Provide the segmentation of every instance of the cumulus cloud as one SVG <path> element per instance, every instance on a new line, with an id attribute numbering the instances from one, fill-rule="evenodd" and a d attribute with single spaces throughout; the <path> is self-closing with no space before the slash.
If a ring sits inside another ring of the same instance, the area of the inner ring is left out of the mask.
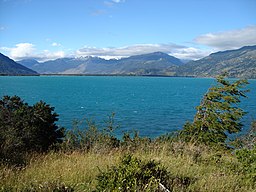
<path id="1" fill-rule="evenodd" d="M 52 51 L 46 50 L 39 52 L 36 50 L 35 45 L 34 45 L 30 43 L 18 43 L 20 44 L 16 44 L 15 47 L 1 47 L 0 49 L 6 52 L 9 57 L 15 60 L 19 60 L 31 58 L 36 59 L 39 61 L 43 61 L 60 58 L 65 57 L 65 55 L 64 51 L 50 52 Z"/>
<path id="2" fill-rule="evenodd" d="M 128 57 L 134 55 L 144 54 L 149 53 L 156 52 L 160 51 L 177 57 L 181 59 L 197 59 L 201 58 L 205 56 L 210 52 L 206 51 L 202 51 L 196 48 L 188 47 L 180 45 L 178 45 L 170 43 L 171 44 L 140 44 L 114 48 L 103 48 L 89 47 L 85 47 L 76 51 L 76 56 L 97 56 L 105 58 L 115 58 Z"/>
<path id="3" fill-rule="evenodd" d="M 112 7 L 114 4 L 123 3 L 126 1 L 124 0 L 110 0 L 108 1 L 104 1 L 104 4 L 110 7 Z"/>
<path id="4" fill-rule="evenodd" d="M 37 58 L 41 61 L 51 60 L 59 58 L 62 58 L 66 56 L 64 51 L 60 51 L 52 52 L 48 50 L 44 50 L 43 52 L 37 55 Z"/>
<path id="5" fill-rule="evenodd" d="M 146 53 L 160 51 L 165 52 L 169 52 L 174 49 L 179 48 L 183 48 L 183 46 L 181 46 L 173 44 L 135 44 L 137 45 L 132 45 L 123 47 L 119 47 L 115 48 L 115 47 L 106 48 L 86 47 L 80 49 L 76 51 L 76 54 L 79 56 L 87 56 L 91 55 L 98 56 L 123 56 L 125 57 L 133 55 L 144 54 Z"/>
<path id="6" fill-rule="evenodd" d="M 35 49 L 33 44 L 29 43 L 18 43 L 20 44 L 16 44 L 16 46 L 12 48 L 4 47 L 1 48 L 1 49 L 6 51 L 9 52 L 10 57 L 15 59 L 16 58 L 21 58 L 28 57 L 32 54 Z"/>
<path id="7" fill-rule="evenodd" d="M 70 56 L 68 57 L 95 56 L 100 57 L 106 59 L 118 59 L 135 55 L 145 54 L 155 52 L 163 52 L 176 57 L 180 59 L 192 60 L 196 60 L 208 55 L 212 52 L 208 50 L 203 50 L 193 47 L 189 47 L 175 44 L 171 43 L 167 44 L 139 44 L 131 45 L 123 47 L 112 47 L 104 48 L 90 47 L 86 46 L 73 52 L 73 54 L 68 54 L 63 51 L 52 51 L 46 50 L 40 51 L 36 49 L 36 46 L 30 43 L 20 43 L 11 48 L 5 47 L 0 47 L 0 50 L 4 51 L 8 56 L 15 60 L 19 60 L 31 58 L 35 59 L 39 61 L 45 61 Z M 56 43 L 52 43 L 52 46 L 56 46 L 61 44 Z"/>
<path id="8" fill-rule="evenodd" d="M 187 48 L 178 49 L 171 54 L 171 55 L 180 59 L 187 60 L 197 60 L 207 56 L 211 53 L 213 52 L 209 50 L 201 50 L 197 48 L 191 47 L 185 47 Z"/>
<path id="9" fill-rule="evenodd" d="M 117 3 L 125 2 L 125 0 L 112 0 L 112 2 Z"/>
<path id="10" fill-rule="evenodd" d="M 240 29 L 215 33 L 212 33 L 204 34 L 195 38 L 194 41 L 199 44 L 206 45 L 210 47 L 212 47 L 218 50 L 234 49 L 250 45 L 256 45 L 256 25 L 252 26 L 250 26 Z"/>
<path id="11" fill-rule="evenodd" d="M 51 45 L 51 46 L 56 47 L 62 46 L 60 45 L 62 44 L 55 42 L 53 42 Z"/>

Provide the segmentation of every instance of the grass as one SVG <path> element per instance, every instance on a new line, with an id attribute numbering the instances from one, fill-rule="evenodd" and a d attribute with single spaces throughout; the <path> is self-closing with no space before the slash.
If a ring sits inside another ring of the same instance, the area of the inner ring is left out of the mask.
<path id="1" fill-rule="evenodd" d="M 99 168 L 104 170 L 109 166 L 115 164 L 119 158 L 118 154 L 113 155 L 109 154 L 101 155 L 103 154 L 88 153 L 74 152 L 69 154 L 61 153 L 52 153 L 44 155 L 37 156 L 32 159 L 30 164 L 24 169 L 19 170 L 15 169 L 5 169 L 0 170 L 4 173 L 0 182 L 3 188 L 8 188 L 12 187 L 16 191 L 23 191 L 27 187 L 33 185 L 39 185 L 44 183 L 59 182 L 72 187 L 78 190 L 83 190 L 90 191 L 95 185 L 95 178 L 99 171 Z"/>
<path id="2" fill-rule="evenodd" d="M 254 187 L 243 182 L 244 175 L 237 170 L 239 164 L 234 156 L 229 151 L 215 151 L 205 146 L 196 146 L 179 142 L 173 142 L 169 143 L 152 143 L 147 146 L 139 147 L 131 151 L 126 149 L 121 148 L 110 150 L 106 152 L 99 152 L 92 150 L 88 152 L 79 151 L 67 152 L 51 152 L 47 154 L 35 155 L 30 161 L 26 167 L 22 168 L 14 168 L 3 166 L 0 167 L 0 191 L 51 191 L 51 186 L 63 186 L 72 188 L 76 191 L 94 191 L 97 184 L 97 176 L 101 171 L 105 171 L 110 167 L 118 164 L 122 156 L 129 153 L 143 160 L 148 160 L 153 159 L 160 162 L 174 175 L 193 178 L 193 182 L 188 187 L 185 191 L 213 191 L 223 192 L 234 191 L 247 191 L 251 192 L 256 190 Z M 175 191 L 181 191 L 178 187 Z"/>

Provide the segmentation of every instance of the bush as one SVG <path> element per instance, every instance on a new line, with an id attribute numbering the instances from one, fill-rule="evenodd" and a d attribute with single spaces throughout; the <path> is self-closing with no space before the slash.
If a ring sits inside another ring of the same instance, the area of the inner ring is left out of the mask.
<path id="1" fill-rule="evenodd" d="M 64 135 L 64 129 L 58 127 L 54 122 L 58 120 L 58 116 L 55 112 L 53 114 L 54 108 L 42 101 L 39 102 L 32 106 L 30 106 L 26 103 L 22 101 L 20 97 L 16 96 L 11 97 L 9 96 L 4 96 L 0 102 L 0 161 L 7 163 L 12 163 L 16 164 L 23 163 L 24 158 L 27 153 L 34 152 L 44 152 L 48 150 L 52 145 L 62 142 Z"/>
<path id="2" fill-rule="evenodd" d="M 61 146 L 63 150 L 67 152 L 70 151 L 76 151 L 74 150 L 83 151 L 104 152 L 108 152 L 113 149 L 118 149 L 130 151 L 134 151 L 139 149 L 148 148 L 148 145 L 152 143 L 151 139 L 146 137 L 140 137 L 138 131 L 130 132 L 125 132 L 123 135 L 121 140 L 115 136 L 114 131 L 119 128 L 115 123 L 114 118 L 115 114 L 113 112 L 105 122 L 104 128 L 99 129 L 95 122 L 89 119 L 85 119 L 84 121 L 74 121 L 72 130 L 66 130 L 66 136 Z"/>
<path id="3" fill-rule="evenodd" d="M 244 175 L 245 173 L 245 181 L 250 183 L 254 185 L 255 185 L 256 181 L 256 144 L 254 144 L 254 148 L 252 149 L 241 149 L 236 151 L 236 156 L 238 160 L 241 164 L 241 171 Z"/>
<path id="4" fill-rule="evenodd" d="M 172 190 L 175 188 L 179 188 L 179 192 L 189 186 L 192 180 L 187 177 L 175 177 L 170 174 L 165 167 L 161 166 L 160 163 L 156 162 L 153 160 L 146 161 L 142 161 L 130 155 L 124 156 L 119 165 L 111 168 L 105 172 L 101 172 L 97 178 L 98 182 L 97 189 L 96 191 L 160 191 L 166 189 Z"/>
<path id="5" fill-rule="evenodd" d="M 122 149 L 129 150 L 127 151 L 133 152 L 139 149 L 148 149 L 150 145 L 152 142 L 150 138 L 144 137 L 140 137 L 138 131 L 133 131 L 135 132 L 125 132 L 122 137 L 122 141 L 121 143 Z"/>
<path id="6" fill-rule="evenodd" d="M 120 144 L 120 140 L 115 137 L 113 133 L 114 131 L 117 127 L 114 122 L 114 114 L 115 116 L 114 112 L 112 115 L 107 118 L 109 119 L 105 122 L 107 126 L 103 129 L 98 129 L 96 124 L 92 121 L 88 119 L 85 120 L 85 125 L 83 125 L 84 121 L 75 121 L 72 129 L 66 132 L 66 136 L 62 145 L 62 149 L 65 151 L 72 151 L 76 150 L 89 151 L 100 152 L 115 148 L 119 146 Z"/>

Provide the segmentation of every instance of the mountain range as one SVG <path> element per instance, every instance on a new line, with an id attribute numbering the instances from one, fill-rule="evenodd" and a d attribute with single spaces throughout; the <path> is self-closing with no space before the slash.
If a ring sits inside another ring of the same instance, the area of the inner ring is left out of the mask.
<path id="1" fill-rule="evenodd" d="M 118 75 L 146 75 L 181 76 L 204 77 L 213 77 L 226 71 L 231 77 L 248 78 L 256 78 L 256 46 L 246 46 L 239 49 L 213 53 L 206 57 L 195 61 L 183 62 L 176 58 L 165 53 L 159 52 L 132 56 L 127 58 L 106 60 L 102 58 L 89 56 L 77 58 L 61 58 L 40 63 L 37 60 L 31 59 L 22 60 L 17 62 L 41 74 L 73 74 Z M 3 73 L 0 67 L 0 74 Z"/>
<path id="2" fill-rule="evenodd" d="M 213 53 L 206 57 L 196 61 L 192 61 L 184 65 L 177 69 L 175 74 L 179 76 L 194 76 L 207 77 L 211 76 L 212 77 L 217 75 L 223 72 L 227 72 L 230 77 L 249 78 L 256 79 L 256 46 L 246 46 L 239 49 L 233 50 L 223 51 L 221 52 Z"/>
<path id="3" fill-rule="evenodd" d="M 104 74 L 143 75 L 166 75 L 165 70 L 171 67 L 179 66 L 184 64 L 180 60 L 174 57 L 164 53 L 160 52 L 153 53 L 133 56 L 127 58 L 106 60 L 98 57 L 92 57 L 92 56 L 76 58 L 62 58 L 50 61 L 39 63 L 35 60 L 23 60 L 19 61 L 19 63 L 36 71 L 41 74 L 96 74 Z"/>
<path id="4" fill-rule="evenodd" d="M 22 65 L 15 62 L 15 61 L 0 53 L 0 75 L 38 75 L 38 73 Z"/>

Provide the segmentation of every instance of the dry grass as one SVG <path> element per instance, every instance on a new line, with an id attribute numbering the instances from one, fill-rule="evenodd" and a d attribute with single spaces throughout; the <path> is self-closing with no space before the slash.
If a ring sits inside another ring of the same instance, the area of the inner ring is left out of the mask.
<path id="1" fill-rule="evenodd" d="M 34 157 L 29 165 L 25 168 L 20 170 L 14 169 L 10 169 L 2 168 L 1 172 L 2 171 L 0 184 L 3 187 L 8 188 L 10 187 L 14 189 L 19 191 L 23 191 L 27 186 L 34 185 L 38 185 L 49 182 L 60 182 L 65 184 L 65 185 L 74 187 L 76 189 L 82 189 L 88 191 L 95 186 L 95 180 L 96 176 L 99 172 L 99 169 L 103 170 L 117 162 L 120 156 L 121 155 L 117 153 L 113 154 L 106 154 L 84 153 L 73 152 L 69 154 L 61 153 L 52 153 L 40 156 Z"/>
<path id="2" fill-rule="evenodd" d="M 105 170 L 110 166 L 117 164 L 122 156 L 128 152 L 125 150 L 117 150 L 106 153 L 99 153 L 93 152 L 85 153 L 81 152 L 63 153 L 51 153 L 34 157 L 26 168 L 20 169 L 14 169 L 3 167 L 0 168 L 0 190 L 5 191 L 23 191 L 34 186 L 38 186 L 50 183 L 60 183 L 73 188 L 77 191 L 93 191 L 97 183 L 96 177 L 99 172 Z M 132 152 L 134 156 L 144 159 L 154 159 L 161 162 L 174 175 L 194 178 L 194 182 L 189 186 L 188 191 L 216 191 L 220 192 L 237 191 L 254 191 L 256 190 L 240 182 L 243 176 L 232 170 L 232 165 L 237 164 L 236 160 L 231 154 L 222 152 L 211 151 L 206 147 L 198 147 L 177 142 L 170 144 L 160 144 L 141 148 Z"/>

